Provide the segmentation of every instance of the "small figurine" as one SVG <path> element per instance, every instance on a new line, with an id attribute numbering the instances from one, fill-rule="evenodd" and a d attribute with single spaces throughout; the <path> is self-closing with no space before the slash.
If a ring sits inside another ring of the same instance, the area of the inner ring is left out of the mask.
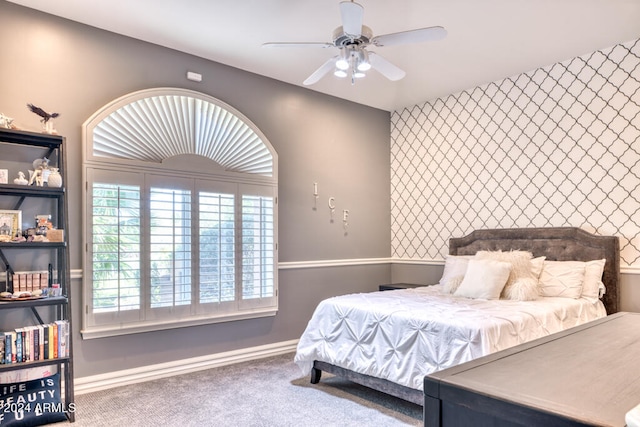
<path id="1" fill-rule="evenodd" d="M 47 169 L 48 167 L 49 161 L 50 160 L 45 157 L 41 158 L 43 159 L 37 159 L 32 162 L 32 167 L 35 169 Z"/>
<path id="2" fill-rule="evenodd" d="M 14 119 L 4 115 L 5 114 L 0 113 L 0 128 L 13 129 L 15 129 L 15 125 L 12 124 L 12 123 Z"/>
<path id="3" fill-rule="evenodd" d="M 36 235 L 46 235 L 48 230 L 52 229 L 53 227 L 51 220 L 51 215 L 36 215 L 35 220 L 36 218 Z"/>
<path id="4" fill-rule="evenodd" d="M 41 121 L 43 124 L 45 133 L 56 134 L 57 132 L 53 127 L 53 122 L 50 122 L 50 120 L 59 116 L 59 113 L 46 113 L 43 109 L 32 104 L 26 104 L 30 111 L 36 114 L 41 117 L 42 117 Z"/>
<path id="5" fill-rule="evenodd" d="M 21 243 L 26 241 L 27 239 L 23 236 L 21 234 L 17 233 L 15 237 L 12 240 L 12 242 L 17 243 Z"/>
<path id="6" fill-rule="evenodd" d="M 7 242 L 11 241 L 12 237 L 11 232 L 11 228 L 5 221 L 0 227 L 0 242 Z"/>
<path id="7" fill-rule="evenodd" d="M 19 171 L 18 174 L 18 178 L 16 178 L 13 180 L 14 184 L 19 185 L 28 185 L 29 181 L 25 178 L 25 174 L 21 171 Z"/>
<path id="8" fill-rule="evenodd" d="M 9 236 L 10 239 L 11 237 L 11 226 L 5 222 L 4 221 L 2 225 L 0 225 L 0 235 L 3 236 Z"/>
<path id="9" fill-rule="evenodd" d="M 29 178 L 28 185 L 43 186 L 45 170 L 49 169 L 48 168 L 48 164 L 49 160 L 45 157 L 42 159 L 36 159 L 32 164 L 34 170 L 29 170 L 30 176 L 30 180 Z"/>
<path id="10" fill-rule="evenodd" d="M 31 170 L 29 170 L 30 176 L 30 178 L 27 185 L 31 185 L 35 184 L 37 186 L 43 186 L 43 170 L 41 169 L 36 169 L 35 171 Z"/>

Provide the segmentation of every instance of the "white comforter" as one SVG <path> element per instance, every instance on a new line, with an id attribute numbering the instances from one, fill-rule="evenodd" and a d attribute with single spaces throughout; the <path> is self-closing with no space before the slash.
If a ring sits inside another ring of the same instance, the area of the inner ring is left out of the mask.
<path id="1" fill-rule="evenodd" d="M 319 304 L 298 344 L 295 361 L 305 374 L 309 374 L 314 360 L 324 361 L 353 371 L 384 379 L 415 389 L 422 390 L 424 375 L 500 350 L 606 316 L 605 308 L 600 301 L 594 304 L 584 299 L 556 298 L 541 298 L 535 301 L 475 300 L 443 294 L 439 285 L 410 289 L 347 295 L 326 299 Z"/>

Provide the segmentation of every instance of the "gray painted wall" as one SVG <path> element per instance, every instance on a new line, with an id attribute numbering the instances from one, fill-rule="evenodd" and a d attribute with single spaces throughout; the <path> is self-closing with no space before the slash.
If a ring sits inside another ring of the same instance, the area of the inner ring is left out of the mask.
<path id="1" fill-rule="evenodd" d="M 320 94 L 172 50 L 131 39 L 0 1 L 0 38 L 3 42 L 2 62 L 0 66 L 0 112 L 12 117 L 21 129 L 37 131 L 41 128 L 38 118 L 26 109 L 27 102 L 62 114 L 54 123 L 59 133 L 67 138 L 69 200 L 71 268 L 76 271 L 82 269 L 81 208 L 81 124 L 93 113 L 107 103 L 130 92 L 153 87 L 180 87 L 199 91 L 220 99 L 239 110 L 258 126 L 275 148 L 279 157 L 279 261 L 284 262 L 368 258 L 388 258 L 390 254 L 390 212 L 389 113 Z M 280 310 L 275 317 L 84 341 L 79 336 L 82 283 L 77 279 L 72 282 L 73 299 L 75 374 L 80 377 L 295 339 L 299 337 L 317 303 L 325 297 L 343 293 L 371 291 L 391 279 L 391 267 L 386 264 L 375 265 L 281 270 L 280 275 Z M 337 216 L 332 223 L 327 205 L 328 197 L 335 197 Z M 188 70 L 203 74 L 203 83 L 190 82 L 185 77 Z M 349 209 L 349 225 L 345 232 L 341 220 L 342 209 Z M 18 327 L 5 317 L 0 317 L 1 329 Z M 318 183 L 319 199 L 316 208 L 312 194 L 314 181 Z"/>

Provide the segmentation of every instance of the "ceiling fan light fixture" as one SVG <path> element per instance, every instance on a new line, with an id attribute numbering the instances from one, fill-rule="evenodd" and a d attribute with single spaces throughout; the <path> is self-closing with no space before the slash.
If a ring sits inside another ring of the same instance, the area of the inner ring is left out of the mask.
<path id="1" fill-rule="evenodd" d="M 340 50 L 340 54 L 338 59 L 336 61 L 336 67 L 340 70 L 347 70 L 351 64 L 349 63 L 350 53 L 346 51 L 348 50 L 344 48 Z"/>
<path id="2" fill-rule="evenodd" d="M 343 71 L 347 70 L 349 67 L 349 62 L 342 59 L 338 59 L 336 62 L 336 68 Z"/>
<path id="3" fill-rule="evenodd" d="M 362 72 L 367 71 L 371 69 L 371 64 L 367 62 L 362 62 L 358 64 L 357 69 L 358 71 Z"/>
<path id="4" fill-rule="evenodd" d="M 357 70 L 362 72 L 367 71 L 372 68 L 371 67 L 367 51 L 362 48 L 358 50 Z"/>
<path id="5" fill-rule="evenodd" d="M 316 83 L 333 69 L 335 77 L 343 78 L 349 77 L 353 85 L 356 79 L 365 78 L 365 73 L 372 68 L 391 81 L 397 81 L 405 77 L 406 73 L 401 69 L 377 54 L 366 50 L 369 45 L 377 47 L 391 46 L 430 41 L 439 40 L 445 37 L 447 33 L 443 27 L 437 26 L 404 31 L 382 35 L 374 36 L 371 28 L 363 24 L 364 7 L 353 0 L 340 0 L 341 25 L 332 32 L 332 42 L 291 42 L 263 43 L 263 46 L 283 47 L 281 46 L 305 47 L 338 48 L 338 54 L 328 59 L 303 82 L 304 85 L 311 85 Z"/>

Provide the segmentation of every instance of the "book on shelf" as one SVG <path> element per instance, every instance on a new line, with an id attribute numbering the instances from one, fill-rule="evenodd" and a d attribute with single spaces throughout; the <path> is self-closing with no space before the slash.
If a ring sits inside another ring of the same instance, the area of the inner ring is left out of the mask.
<path id="1" fill-rule="evenodd" d="M 16 351 L 15 346 L 16 334 L 14 330 L 9 332 L 5 332 L 5 358 L 4 363 L 8 364 L 15 363 L 16 359 L 15 352 Z"/>
<path id="2" fill-rule="evenodd" d="M 24 345 L 23 341 L 22 328 L 19 328 L 15 330 L 16 335 L 16 339 L 15 343 L 16 349 L 16 363 L 19 363 L 23 362 L 23 353 Z"/>
<path id="3" fill-rule="evenodd" d="M 44 325 L 38 325 L 37 328 L 38 328 L 39 344 L 38 352 L 39 360 L 43 360 L 45 359 L 44 354 Z"/>
<path id="4" fill-rule="evenodd" d="M 7 364 L 64 358 L 69 356 L 69 340 L 70 328 L 68 320 L 58 320 L 48 324 L 31 326 L 27 326 L 10 331 L 0 332 L 0 364 Z"/>
<path id="5" fill-rule="evenodd" d="M 49 350 L 48 351 L 49 359 L 51 359 L 55 358 L 55 355 L 53 350 L 54 344 L 54 329 L 56 329 L 53 324 L 49 324 L 48 333 Z"/>
<path id="6" fill-rule="evenodd" d="M 49 359 L 49 329 L 50 329 L 49 325 L 45 324 L 46 325 L 42 325 L 43 329 L 43 359 Z"/>
<path id="7" fill-rule="evenodd" d="M 68 357 L 68 348 L 67 344 L 69 335 L 69 325 L 68 321 L 64 320 L 59 320 L 54 322 L 58 328 L 58 357 Z"/>
<path id="8" fill-rule="evenodd" d="M 12 354 L 12 360 L 11 358 L 12 363 L 16 363 L 17 362 L 17 358 L 16 354 L 17 354 L 16 346 L 18 334 L 16 331 L 12 331 L 11 334 L 11 347 L 12 351 L 11 356 Z"/>
<path id="9" fill-rule="evenodd" d="M 54 322 L 54 324 L 52 324 L 53 335 L 53 339 L 51 343 L 53 358 L 55 359 L 59 357 L 58 350 L 59 331 L 57 326 Z"/>
<path id="10" fill-rule="evenodd" d="M 25 327 L 25 334 L 27 341 L 28 346 L 27 349 L 27 356 L 25 360 L 26 361 L 34 361 L 35 359 L 35 351 L 34 342 L 35 338 L 33 332 L 33 327 L 31 326 L 27 326 L 29 327 Z"/>
<path id="11" fill-rule="evenodd" d="M 10 332 L 5 332 L 4 334 L 3 332 L 3 336 L 4 342 L 3 340 L 4 352 L 4 358 L 2 361 L 3 364 L 7 364 L 11 363 L 12 357 L 11 341 L 12 341 Z"/>
<path id="12" fill-rule="evenodd" d="M 40 335 L 37 326 L 32 326 L 29 334 L 33 336 L 32 343 L 32 358 L 31 360 L 35 361 L 40 360 L 40 353 L 39 355 L 40 343 L 39 345 Z"/>

